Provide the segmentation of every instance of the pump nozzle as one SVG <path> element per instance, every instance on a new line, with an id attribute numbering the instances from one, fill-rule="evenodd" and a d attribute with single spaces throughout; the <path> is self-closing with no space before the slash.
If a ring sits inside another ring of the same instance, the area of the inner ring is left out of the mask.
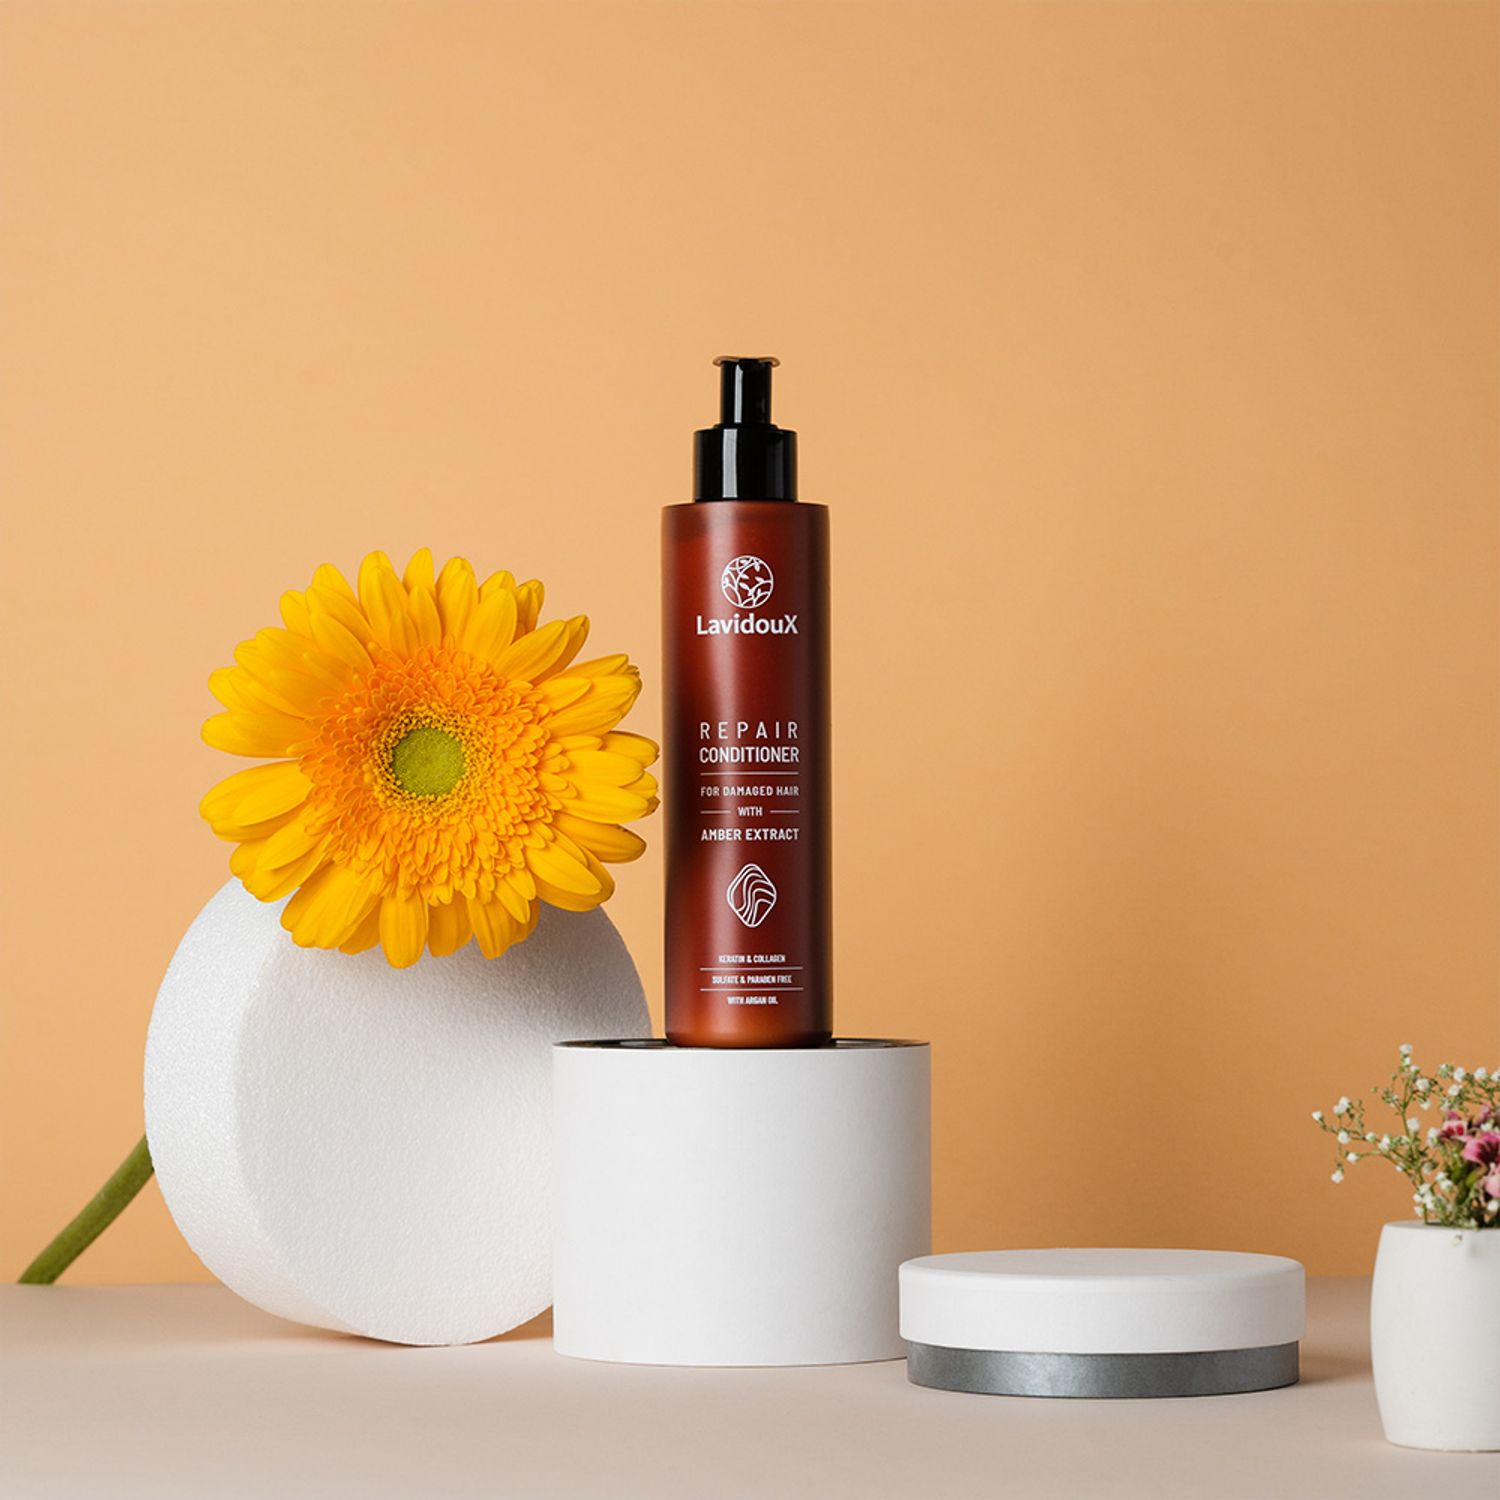
<path id="1" fill-rule="evenodd" d="M 723 425 L 771 423 L 771 369 L 780 364 L 776 357 L 744 357 L 720 356 L 715 361 L 721 372 L 719 423 Z"/>
<path id="2" fill-rule="evenodd" d="M 714 427 L 696 432 L 694 454 L 694 499 L 700 501 L 735 499 L 796 500 L 796 433 L 771 423 L 771 370 L 780 363 L 775 357 L 722 356 L 714 361 L 720 370 L 720 422 Z"/>

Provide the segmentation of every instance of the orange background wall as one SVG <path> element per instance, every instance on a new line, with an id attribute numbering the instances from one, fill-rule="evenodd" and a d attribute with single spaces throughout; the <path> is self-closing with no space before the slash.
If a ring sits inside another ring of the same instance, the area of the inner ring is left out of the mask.
<path id="1" fill-rule="evenodd" d="M 422 545 L 545 578 L 556 611 L 592 613 L 601 649 L 630 649 L 652 679 L 632 726 L 657 731 L 657 507 L 687 494 L 689 430 L 713 419 L 715 353 L 780 354 L 779 415 L 803 433 L 804 495 L 835 507 L 839 1022 L 844 1033 L 928 1036 L 935 1045 L 938 1248 L 1057 1242 L 1216 1245 L 1292 1253 L 1322 1273 L 1366 1270 L 1378 1221 L 1407 1211 L 1401 1185 L 1362 1170 L 1337 1192 L 1307 1110 L 1384 1075 L 1399 1042 L 1473 1065 L 1500 1063 L 1500 529 L 1497 502 L 1498 10 L 1494 4 L 409 4 L 12 0 L 0 12 L 6 642 L 2 1272 L 14 1276 L 139 1134 L 139 1059 L 154 988 L 181 932 L 227 871 L 195 805 L 231 763 L 198 743 L 207 675 L 318 562 Z M 202 1277 L 153 1187 L 71 1275 L 87 1281 Z M 660 867 L 653 852 L 613 903 L 659 1012 Z"/>

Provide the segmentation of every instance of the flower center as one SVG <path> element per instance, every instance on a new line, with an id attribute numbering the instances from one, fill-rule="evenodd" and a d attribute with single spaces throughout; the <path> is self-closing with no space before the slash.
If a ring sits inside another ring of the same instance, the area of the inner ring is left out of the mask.
<path id="1" fill-rule="evenodd" d="M 408 794 L 421 797 L 440 797 L 452 791 L 466 771 L 466 759 L 463 745 L 457 737 L 442 729 L 425 725 L 413 728 L 396 743 L 391 753 L 390 772 L 399 787 Z"/>

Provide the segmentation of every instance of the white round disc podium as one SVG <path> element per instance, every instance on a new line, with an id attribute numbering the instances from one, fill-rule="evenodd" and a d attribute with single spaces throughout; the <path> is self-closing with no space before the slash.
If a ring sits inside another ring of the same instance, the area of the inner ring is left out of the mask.
<path id="1" fill-rule="evenodd" d="M 901 1327 L 908 1344 L 908 1377 L 915 1385 L 993 1395 L 1100 1398 L 1178 1397 L 1242 1393 L 1286 1386 L 1297 1382 L 1305 1315 L 1304 1268 L 1296 1261 L 1273 1255 L 1198 1250 L 1075 1248 L 954 1253 L 918 1259 L 900 1268 Z"/>
<path id="2" fill-rule="evenodd" d="M 687 1049 L 656 1042 L 562 1043 L 554 1049 L 555 1170 L 554 1341 L 559 1354 L 606 1361 L 677 1365 L 831 1364 L 901 1358 L 905 1352 L 898 1325 L 898 1267 L 930 1250 L 930 1052 L 924 1043 L 850 1040 L 815 1049 Z"/>

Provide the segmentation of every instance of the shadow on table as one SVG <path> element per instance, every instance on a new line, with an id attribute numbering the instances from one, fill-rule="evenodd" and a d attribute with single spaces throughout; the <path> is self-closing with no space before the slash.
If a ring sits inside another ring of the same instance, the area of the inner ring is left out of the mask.
<path id="1" fill-rule="evenodd" d="M 1309 1297 L 1309 1316 L 1301 1352 L 1302 1383 L 1309 1384 L 1367 1377 L 1370 1369 L 1368 1333 L 1369 1285 L 1362 1277 L 1317 1278 L 1314 1294 Z"/>
<path id="2" fill-rule="evenodd" d="M 1304 1349 L 1301 1360 L 1300 1384 L 1313 1384 L 1348 1379 L 1357 1379 L 1369 1376 L 1369 1358 L 1353 1350 L 1315 1350 L 1310 1352 Z"/>
<path id="3" fill-rule="evenodd" d="M 66 1356 L 83 1351 L 93 1358 L 115 1347 L 134 1350 L 214 1346 L 243 1353 L 247 1344 L 264 1346 L 267 1352 L 315 1346 L 322 1352 L 371 1349 L 395 1351 L 410 1347 L 298 1324 L 264 1312 L 217 1285 L 150 1285 L 125 1287 L 43 1286 L 8 1288 L 0 1314 L 0 1338 L 10 1356 Z M 487 1342 L 497 1343 L 549 1338 L 552 1332 L 551 1310 Z"/>
<path id="4" fill-rule="evenodd" d="M 535 1318 L 503 1334 L 497 1336 L 488 1342 L 495 1343 L 515 1342 L 538 1339 L 551 1339 L 553 1334 L 553 1311 L 549 1308 Z"/>

